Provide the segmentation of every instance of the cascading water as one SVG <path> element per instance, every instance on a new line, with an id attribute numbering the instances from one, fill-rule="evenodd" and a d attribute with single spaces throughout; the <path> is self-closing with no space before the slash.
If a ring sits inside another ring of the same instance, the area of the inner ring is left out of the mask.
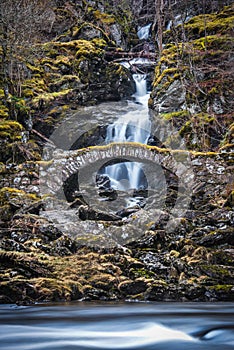
<path id="1" fill-rule="evenodd" d="M 139 28 L 138 32 L 137 33 L 139 39 L 142 40 L 147 40 L 149 38 L 150 30 L 150 29 L 152 25 L 152 23 L 147 24 L 146 26 Z"/>
<path id="2" fill-rule="evenodd" d="M 141 74 L 134 74 L 133 76 L 136 86 L 136 92 L 134 95 L 135 99 L 139 106 L 136 110 L 129 112 L 122 116 L 114 123 L 107 127 L 106 143 L 117 142 L 136 142 L 146 144 L 149 137 L 151 124 L 149 119 L 147 103 L 149 95 L 147 93 L 146 76 Z M 146 179 L 140 163 L 136 162 L 119 162 L 119 163 L 110 165 L 102 169 L 101 173 L 108 176 L 110 180 L 110 185 L 114 190 L 126 191 L 132 189 L 147 188 L 147 181 Z"/>

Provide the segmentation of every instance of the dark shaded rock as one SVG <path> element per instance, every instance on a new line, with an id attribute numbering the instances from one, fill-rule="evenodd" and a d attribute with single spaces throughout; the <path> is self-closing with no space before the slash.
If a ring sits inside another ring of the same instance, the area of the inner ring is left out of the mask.
<path id="1" fill-rule="evenodd" d="M 78 174 L 77 172 L 73 174 L 68 178 L 64 181 L 63 186 L 63 191 L 68 202 L 74 202 L 74 200 L 78 197 L 80 197 L 79 192 Z"/>
<path id="2" fill-rule="evenodd" d="M 206 292 L 205 294 L 207 298 L 207 300 L 211 300 L 226 301 L 233 301 L 234 299 L 234 288 L 233 284 L 229 285 L 230 284 L 216 284 L 218 285 L 208 286 L 206 288 Z"/>
<path id="3" fill-rule="evenodd" d="M 121 220 L 121 217 L 118 216 L 114 214 L 110 214 L 105 212 L 97 211 L 87 206 L 81 206 L 79 209 L 78 214 L 80 219 L 83 220 L 87 220 L 106 221 L 116 221 Z"/>
<path id="4" fill-rule="evenodd" d="M 3 249 L 7 251 L 27 252 L 31 251 L 29 250 L 31 249 L 27 248 L 22 244 L 12 239 L 8 239 L 6 238 L 1 240 L 0 245 L 1 249 Z"/>
<path id="5" fill-rule="evenodd" d="M 87 301 L 96 300 L 109 300 L 109 296 L 107 292 L 98 288 L 87 288 L 84 293 L 83 300 Z"/>
<path id="6" fill-rule="evenodd" d="M 70 209 L 76 208 L 82 205 L 87 205 L 87 204 L 83 198 L 82 195 L 80 198 L 76 198 L 70 205 L 69 207 L 72 208 Z"/>
<path id="7" fill-rule="evenodd" d="M 163 230 L 157 230 L 156 232 L 151 230 L 146 232 L 145 232 L 139 240 L 129 243 L 128 246 L 132 248 L 148 248 L 157 249 L 158 245 L 164 243 L 166 240 L 166 232 Z"/>
<path id="8" fill-rule="evenodd" d="M 6 301 L 10 299 L 13 303 L 21 304 L 26 303 L 26 304 L 34 302 L 37 296 L 36 290 L 32 284 L 26 281 L 22 280 L 23 281 L 13 281 L 15 282 L 8 281 L 0 284 L 0 293 L 3 297 L 3 301 L 6 300 Z"/>
<path id="9" fill-rule="evenodd" d="M 96 177 L 96 185 L 97 185 L 99 189 L 110 189 L 111 185 L 110 178 L 106 175 L 101 174 L 97 174 Z"/>
<path id="10" fill-rule="evenodd" d="M 147 141 L 147 145 L 160 147 L 161 148 L 165 148 L 165 147 L 161 141 L 155 136 L 151 135 L 148 139 Z"/>
<path id="11" fill-rule="evenodd" d="M 100 197 L 104 197 L 108 200 L 111 201 L 116 200 L 118 196 L 118 192 L 112 188 L 105 188 L 101 187 L 98 192 L 98 193 Z"/>
<path id="12" fill-rule="evenodd" d="M 107 126 L 100 125 L 95 128 L 88 131 L 81 135 L 73 144 L 70 148 L 70 150 L 74 150 L 102 144 L 104 141 L 106 136 L 106 132 Z"/>
<path id="13" fill-rule="evenodd" d="M 228 244 L 232 244 L 234 241 L 234 228 L 231 227 L 223 230 L 220 229 L 216 231 L 210 232 L 212 233 L 207 234 L 199 240 L 196 242 L 199 244 L 208 247 L 214 247 L 218 245 L 222 245 L 228 243 Z"/>
<path id="14" fill-rule="evenodd" d="M 49 241 L 53 241 L 61 237 L 62 236 L 62 232 L 59 229 L 52 225 L 48 225 L 46 226 L 41 226 L 40 225 L 38 234 L 41 234 L 47 237 Z"/>
<path id="15" fill-rule="evenodd" d="M 116 212 L 116 215 L 122 218 L 127 217 L 136 212 L 141 208 L 138 207 L 135 207 L 131 208 L 127 208 L 120 210 Z"/>
<path id="16" fill-rule="evenodd" d="M 147 288 L 147 282 L 143 280 L 136 280 L 134 281 L 129 280 L 121 282 L 118 286 L 118 289 L 123 293 L 126 295 L 135 295 L 144 292 Z"/>
<path id="17" fill-rule="evenodd" d="M 158 280 L 160 281 L 156 282 L 146 290 L 145 295 L 146 300 L 153 301 L 161 301 L 167 299 L 168 287 L 168 285 L 163 281 Z"/>
<path id="18" fill-rule="evenodd" d="M 137 189 L 134 189 L 133 193 L 133 197 L 140 197 L 147 198 L 148 196 L 148 192 L 147 188 L 143 187 L 141 187 Z"/>

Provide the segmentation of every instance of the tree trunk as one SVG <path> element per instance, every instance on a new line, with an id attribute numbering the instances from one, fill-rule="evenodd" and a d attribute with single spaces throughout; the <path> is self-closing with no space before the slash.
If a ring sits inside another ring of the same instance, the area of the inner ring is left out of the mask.
<path id="1" fill-rule="evenodd" d="M 157 28 L 156 36 L 156 40 L 158 45 L 159 53 L 161 53 L 163 48 L 163 30 L 164 16 L 163 12 L 164 8 L 164 0 L 155 0 L 155 8 L 156 12 L 155 17 L 154 27 Z"/>

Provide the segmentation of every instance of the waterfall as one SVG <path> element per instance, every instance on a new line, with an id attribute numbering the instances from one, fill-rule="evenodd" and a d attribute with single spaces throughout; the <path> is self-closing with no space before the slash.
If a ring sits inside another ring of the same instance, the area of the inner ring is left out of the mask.
<path id="1" fill-rule="evenodd" d="M 148 24 L 147 25 L 140 28 L 139 29 L 137 33 L 139 39 L 141 40 L 145 40 L 146 38 L 146 41 L 149 37 L 150 30 L 152 23 Z"/>
<path id="2" fill-rule="evenodd" d="M 136 92 L 134 95 L 137 105 L 136 110 L 127 113 L 119 117 L 119 119 L 114 123 L 107 127 L 106 143 L 117 142 L 136 142 L 146 144 L 150 133 L 150 126 L 151 126 L 148 114 L 148 108 L 147 103 L 149 95 L 147 94 L 146 77 L 145 75 L 135 74 L 133 76 L 136 86 Z M 117 190 L 124 191 L 131 189 L 138 189 L 147 187 L 147 181 L 146 179 L 140 163 L 136 162 L 119 162 L 119 163 L 106 166 L 102 169 L 101 174 L 109 176 L 111 187 Z"/>

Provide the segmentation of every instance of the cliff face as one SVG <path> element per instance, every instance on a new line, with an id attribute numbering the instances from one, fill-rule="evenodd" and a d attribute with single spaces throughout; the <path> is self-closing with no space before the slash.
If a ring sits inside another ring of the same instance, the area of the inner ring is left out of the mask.
<path id="1" fill-rule="evenodd" d="M 233 111 L 233 26 L 234 14 L 233 5 L 216 14 L 202 15 L 194 17 L 184 24 L 170 30 L 165 33 L 166 44 L 155 70 L 155 75 L 151 97 L 149 104 L 154 113 L 156 119 L 163 119 L 167 121 L 178 129 L 178 133 L 173 135 L 174 138 L 183 137 L 187 148 L 204 151 L 222 149 L 229 146 L 233 141 L 232 135 L 233 131 L 232 117 Z"/>
<path id="2" fill-rule="evenodd" d="M 1 45 L 0 120 L 0 187 L 0 303 L 70 300 L 115 300 L 122 299 L 143 300 L 216 301 L 233 300 L 233 209 L 234 200 L 232 175 L 233 169 L 232 149 L 233 145 L 233 4 L 220 10 L 220 1 L 206 2 L 209 9 L 201 9 L 199 3 L 192 1 L 180 2 L 181 12 L 193 17 L 178 26 L 171 12 L 165 13 L 164 27 L 171 19 L 170 30 L 163 32 L 164 47 L 160 55 L 153 36 L 157 33 L 157 22 L 152 28 L 151 38 L 147 41 L 157 58 L 151 96 L 149 102 L 155 135 L 161 135 L 166 126 L 167 132 L 160 144 L 162 148 L 146 146 L 148 153 L 157 155 L 165 172 L 168 187 L 164 207 L 155 213 L 141 209 L 129 216 L 126 221 L 118 219 L 115 223 L 103 213 L 93 211 L 78 200 L 69 205 L 81 208 L 86 219 L 85 223 L 90 229 L 90 237 L 81 232 L 79 237 L 63 233 L 41 214 L 50 199 L 38 193 L 40 167 L 49 168 L 53 162 L 42 162 L 41 157 L 43 145 L 57 123 L 79 105 L 85 106 L 129 97 L 135 88 L 129 71 L 105 54 L 115 51 L 127 50 L 143 44 L 136 38 L 137 26 L 155 20 L 155 15 L 150 17 L 142 1 L 41 1 L 32 1 L 42 22 L 28 21 L 36 27 L 36 34 L 30 26 L 32 43 L 27 42 L 25 36 L 19 31 L 17 36 L 10 28 L 5 37 L 8 46 Z M 167 225 L 171 211 L 178 197 L 178 186 L 181 174 L 166 169 L 174 166 L 172 154 L 178 147 L 185 149 L 176 156 L 190 159 L 194 180 L 191 186 L 180 190 L 181 199 L 192 199 L 186 213 L 173 219 L 171 223 L 174 230 L 168 232 Z M 109 235 L 126 236 L 140 227 L 142 220 L 146 223 L 139 237 L 122 247 L 100 249 L 95 243 L 93 232 L 99 227 L 103 241 L 108 243 Z M 26 8 L 18 13 L 17 21 L 21 17 L 21 26 L 24 30 L 28 28 L 23 20 Z M 90 154 L 92 150 L 87 149 L 78 152 Z M 85 140 L 80 148 L 90 144 Z M 4 4 L 13 4 L 5 0 Z"/>

